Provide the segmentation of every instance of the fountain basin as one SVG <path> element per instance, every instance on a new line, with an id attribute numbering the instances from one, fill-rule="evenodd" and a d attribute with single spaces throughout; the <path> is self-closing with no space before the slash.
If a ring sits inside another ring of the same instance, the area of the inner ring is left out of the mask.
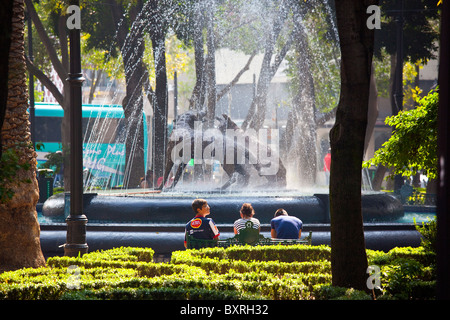
<path id="1" fill-rule="evenodd" d="M 101 222 L 122 222 L 133 223 L 140 222 L 161 224 L 162 223 L 180 223 L 184 224 L 192 218 L 194 214 L 191 207 L 192 202 L 196 197 L 191 195 L 181 194 L 160 194 L 123 196 L 111 195 L 103 195 L 92 193 L 84 195 L 83 205 L 84 213 L 90 221 Z M 315 223 L 328 223 L 330 218 L 329 211 L 329 194 L 317 194 L 296 196 L 273 191 L 273 195 L 264 194 L 264 195 L 253 194 L 247 195 L 242 193 L 228 194 L 220 194 L 210 193 L 199 196 L 207 200 L 211 208 L 211 217 L 218 224 L 232 224 L 239 216 L 239 210 L 244 202 L 251 203 L 256 212 L 255 217 L 259 219 L 261 223 L 269 223 L 277 209 L 283 208 L 291 215 L 300 218 L 304 224 Z M 401 202 L 394 197 L 384 193 L 362 194 L 362 209 L 364 221 L 391 221 L 403 217 L 404 211 Z M 67 217 L 69 212 L 68 201 L 70 201 L 70 194 L 60 194 L 51 197 L 43 204 L 42 213 L 45 217 Z"/>
<path id="2" fill-rule="evenodd" d="M 194 216 L 191 205 L 196 196 L 179 193 L 175 194 L 137 194 L 119 195 L 85 194 L 83 204 L 88 221 L 86 234 L 89 251 L 111 248 L 121 246 L 141 246 L 153 248 L 158 255 L 167 255 L 176 250 L 183 250 L 185 224 Z M 270 222 L 276 209 L 283 208 L 291 215 L 299 217 L 304 222 L 303 235 L 313 232 L 312 245 L 330 244 L 329 197 L 326 193 L 297 196 L 278 192 L 271 193 L 245 195 L 241 193 L 229 194 L 202 193 L 201 197 L 206 199 L 211 207 L 211 216 L 217 224 L 223 239 L 233 237 L 233 223 L 239 216 L 239 209 L 244 202 L 252 203 L 256 213 L 255 217 L 261 221 L 261 234 L 270 238 Z M 415 229 L 413 224 L 392 223 L 404 215 L 403 205 L 394 197 L 384 193 L 363 194 L 362 201 L 366 247 L 370 249 L 387 251 L 397 246 L 420 246 L 420 235 Z M 61 194 L 50 197 L 43 205 L 42 213 L 47 222 L 41 224 L 41 246 L 45 256 L 65 254 L 60 246 L 66 242 L 66 226 L 64 219 L 68 215 L 70 195 Z"/>
<path id="3" fill-rule="evenodd" d="M 178 250 L 184 250 L 184 225 L 112 225 L 92 225 L 88 223 L 86 237 L 90 252 L 97 250 L 104 250 L 122 246 L 150 247 L 159 255 L 170 256 L 171 252 Z M 365 244 L 367 249 L 388 251 L 395 247 L 411 246 L 416 247 L 420 245 L 421 239 L 420 233 L 416 231 L 414 225 L 410 224 L 369 224 L 364 225 Z M 64 254 L 64 250 L 60 246 L 66 242 L 66 226 L 62 225 L 41 225 L 41 248 L 46 257 Z M 309 231 L 313 231 L 312 245 L 331 244 L 330 226 L 326 224 L 310 224 L 303 227 L 302 237 L 308 235 Z M 231 225 L 218 225 L 222 240 L 234 236 Z M 261 225 L 261 233 L 266 237 L 270 237 L 270 225 Z"/>

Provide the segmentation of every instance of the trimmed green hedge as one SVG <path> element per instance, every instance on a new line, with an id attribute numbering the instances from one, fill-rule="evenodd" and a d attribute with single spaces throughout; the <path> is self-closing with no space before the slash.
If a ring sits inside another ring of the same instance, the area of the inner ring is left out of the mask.
<path id="1" fill-rule="evenodd" d="M 219 248 L 173 252 L 172 263 L 152 263 L 153 250 L 142 248 L 119 248 L 89 253 L 81 257 L 52 257 L 47 260 L 47 268 L 23 269 L 12 272 L 6 272 L 0 275 L 0 299 L 155 299 L 164 298 L 201 299 L 205 298 L 218 299 L 309 299 L 315 286 L 331 282 L 329 261 L 314 261 L 314 257 L 321 257 L 321 253 L 329 255 L 329 249 L 324 247 L 313 249 L 300 245 L 286 250 L 286 246 L 274 246 L 270 251 L 265 248 L 241 247 Z M 287 262 L 286 255 L 294 256 L 305 261 Z M 69 266 L 78 266 L 75 270 L 69 271 Z M 271 260 L 275 258 L 285 261 Z"/>
<path id="2" fill-rule="evenodd" d="M 225 274 L 233 270 L 240 273 L 253 272 L 259 272 L 264 271 L 277 276 L 287 273 L 310 273 L 314 272 L 319 273 L 329 273 L 331 270 L 330 261 L 292 262 L 291 263 L 275 261 L 253 261 L 249 262 L 238 260 L 218 259 L 193 257 L 186 255 L 181 257 L 177 256 L 173 263 L 199 267 L 204 270 L 209 274 L 215 273 L 220 274 Z"/>
<path id="3" fill-rule="evenodd" d="M 250 261 L 266 261 L 295 262 L 311 261 L 330 260 L 331 254 L 331 250 L 329 246 L 322 245 L 316 246 L 307 246 L 299 244 L 300 245 L 291 245 L 287 246 L 283 245 L 267 246 L 233 246 L 226 248 L 221 248 L 217 247 L 211 248 L 204 248 L 200 250 L 195 250 L 177 251 L 172 254 L 172 260 L 180 255 L 189 255 L 193 257 L 237 260 L 249 262 Z"/>
<path id="4" fill-rule="evenodd" d="M 220 291 L 204 289 L 196 289 L 186 290 L 182 288 L 111 288 L 102 288 L 98 290 L 83 290 L 67 292 L 61 296 L 61 300 L 143 300 L 249 300 L 253 300 L 256 298 L 251 295 L 247 295 L 234 291 Z"/>
<path id="5" fill-rule="evenodd" d="M 81 272 L 79 282 L 79 290 L 69 288 L 68 277 L 61 273 L 59 278 L 57 273 L 48 273 L 38 281 L 28 281 L 24 278 L 17 282 L 9 281 L 0 284 L 0 298 L 5 299 L 61 299 L 69 297 L 76 297 L 78 292 L 87 298 L 92 297 L 100 297 L 108 294 L 104 292 L 111 291 L 111 297 L 118 292 L 132 292 L 139 295 L 149 295 L 149 298 L 164 289 L 171 289 L 184 290 L 185 294 L 180 296 L 190 297 L 192 291 L 205 290 L 216 296 L 220 291 L 234 299 L 241 297 L 255 299 L 259 298 L 268 299 L 303 299 L 311 297 L 311 291 L 314 286 L 331 280 L 330 276 L 319 274 L 297 275 L 290 275 L 280 278 L 275 277 L 270 274 L 249 274 L 244 276 L 233 272 L 225 275 L 212 274 L 208 276 L 204 275 L 197 275 L 175 274 L 155 277 L 123 276 L 108 276 L 96 278 L 91 278 L 89 273 Z M 129 299 L 129 293 L 122 298 Z M 105 269 L 105 274 L 109 271 Z"/>
<path id="6" fill-rule="evenodd" d="M 171 263 L 153 263 L 154 250 L 147 248 L 134 248 L 124 247 L 89 253 L 77 258 L 63 257 L 52 257 L 47 260 L 47 267 L 33 269 L 27 268 L 0 274 L 0 299 L 213 299 L 346 299 L 371 299 L 365 292 L 331 287 L 331 277 L 330 248 L 326 246 L 306 246 L 302 245 L 280 246 L 262 247 L 239 246 L 227 248 L 208 248 L 173 252 Z M 396 248 L 387 253 L 378 251 L 367 250 L 369 265 L 375 264 L 381 267 L 382 290 L 377 293 L 379 298 L 408 299 L 420 298 L 425 299 L 433 298 L 435 285 L 435 256 L 420 248 Z"/>
<path id="7" fill-rule="evenodd" d="M 47 265 L 52 266 L 67 266 L 80 263 L 95 266 L 100 266 L 104 263 L 114 264 L 116 261 L 118 265 L 124 262 L 152 262 L 153 260 L 154 250 L 150 248 L 120 247 L 119 247 L 113 249 L 91 252 L 80 257 L 52 257 L 47 259 Z"/>

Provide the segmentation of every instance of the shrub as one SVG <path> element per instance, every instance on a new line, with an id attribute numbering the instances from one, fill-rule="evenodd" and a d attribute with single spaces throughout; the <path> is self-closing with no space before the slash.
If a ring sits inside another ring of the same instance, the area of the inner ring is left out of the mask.
<path id="1" fill-rule="evenodd" d="M 193 250 L 179 251 L 172 253 L 172 261 L 180 256 L 188 256 L 201 258 L 224 259 L 247 261 L 269 261 L 292 262 L 309 261 L 326 260 L 330 260 L 331 250 L 329 246 L 322 245 L 318 246 L 309 246 L 298 244 L 300 245 L 291 245 L 287 246 L 283 245 L 265 246 L 233 246 L 226 248 L 220 248 L 216 247 L 212 248 L 205 248 L 197 250 Z"/>
<path id="2" fill-rule="evenodd" d="M 85 254 L 81 257 L 52 257 L 47 260 L 47 265 L 54 267 L 66 267 L 70 265 L 78 265 L 80 264 L 92 266 L 100 266 L 106 262 L 106 265 L 118 265 L 123 261 L 136 262 L 153 262 L 154 249 L 149 248 L 120 247 L 112 249 L 96 251 Z M 120 262 L 116 264 L 113 262 Z"/>
<path id="3" fill-rule="evenodd" d="M 435 265 L 436 261 L 436 254 L 427 250 L 426 248 L 421 246 L 416 248 L 410 247 L 398 247 L 391 249 L 388 253 L 390 260 L 390 264 L 397 259 L 402 258 L 407 258 L 415 260 L 425 265 L 426 266 Z"/>
<path id="4" fill-rule="evenodd" d="M 270 261 L 249 261 L 222 259 L 203 257 L 197 257 L 187 253 L 183 254 L 177 254 L 172 259 L 172 263 L 177 264 L 184 264 L 192 266 L 196 266 L 204 270 L 208 273 L 213 273 L 224 274 L 232 270 L 242 273 L 257 271 L 264 271 L 276 275 L 282 275 L 286 273 L 309 273 L 314 272 L 318 273 L 323 272 L 330 272 L 331 269 L 329 261 L 290 262 Z"/>
<path id="5" fill-rule="evenodd" d="M 207 274 L 203 269 L 197 267 L 185 265 L 177 265 L 162 263 L 144 263 L 137 266 L 137 270 L 140 277 L 152 277 L 164 275 L 178 274 L 182 273 L 188 275 L 197 274 Z"/>
<path id="6" fill-rule="evenodd" d="M 103 300 L 107 299 L 134 300 L 240 300 L 257 299 L 253 296 L 233 291 L 224 291 L 210 290 L 198 288 L 192 289 L 170 288 L 103 288 L 99 290 L 84 290 L 71 292 L 67 292 L 61 296 L 61 300 Z"/>
<path id="7" fill-rule="evenodd" d="M 410 258 L 405 258 L 396 258 L 391 265 L 384 266 L 381 271 L 383 275 L 382 280 L 382 285 L 386 294 L 397 299 L 415 299 L 434 298 L 435 292 L 435 275 L 431 268 L 422 266 L 424 265 L 420 261 Z"/>
<path id="8" fill-rule="evenodd" d="M 414 219 L 414 224 L 416 229 L 422 236 L 421 242 L 421 246 L 427 251 L 429 252 L 436 253 L 437 247 L 437 242 L 436 244 L 437 236 L 437 221 L 436 217 L 433 219 L 429 219 L 427 223 L 424 222 L 423 221 L 421 225 L 417 224 L 415 220 Z"/>
<path id="9" fill-rule="evenodd" d="M 314 295 L 317 299 L 326 300 L 370 300 L 372 299 L 370 295 L 363 291 L 356 290 L 352 288 L 337 287 L 329 285 L 320 286 L 314 291 Z"/>

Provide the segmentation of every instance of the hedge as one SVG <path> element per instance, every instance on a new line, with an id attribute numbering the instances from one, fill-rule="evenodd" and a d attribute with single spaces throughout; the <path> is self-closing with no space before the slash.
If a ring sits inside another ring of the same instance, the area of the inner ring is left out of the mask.
<path id="1" fill-rule="evenodd" d="M 185 291 L 187 296 L 193 290 L 201 289 L 213 292 L 235 292 L 233 299 L 240 297 L 246 297 L 272 299 L 302 299 L 311 297 L 311 292 L 314 286 L 331 280 L 329 276 L 317 274 L 300 276 L 296 275 L 280 278 L 268 277 L 264 280 L 235 278 L 229 275 L 219 275 L 215 274 L 210 276 L 202 275 L 197 276 L 193 275 L 188 276 L 177 274 L 154 277 L 138 277 L 99 279 L 86 279 L 81 275 L 79 286 L 81 290 L 69 290 L 67 279 L 47 277 L 45 281 L 38 282 L 30 281 L 25 281 L 0 284 L 0 299 L 60 299 L 68 296 L 76 296 L 77 291 L 92 292 L 84 296 L 96 296 L 95 292 L 99 290 L 103 292 L 110 291 L 118 292 L 119 289 L 134 289 L 149 292 L 170 288 Z"/>
<path id="2" fill-rule="evenodd" d="M 173 252 L 170 263 L 152 263 L 154 251 L 149 248 L 134 248 L 124 247 L 89 253 L 77 258 L 65 257 L 52 257 L 47 260 L 47 266 L 35 269 L 27 268 L 0 274 L 0 299 L 199 299 L 357 299 L 371 298 L 366 293 L 348 289 L 331 287 L 330 247 L 324 246 L 313 246 L 296 245 L 288 246 L 211 248 Z M 381 267 L 382 279 L 382 291 L 377 293 L 380 298 L 410 299 L 417 298 L 425 299 L 433 297 L 435 288 L 434 255 L 420 248 L 396 248 L 388 252 L 367 250 L 369 264 L 376 264 Z"/>
<path id="3" fill-rule="evenodd" d="M 213 273 L 224 274 L 232 270 L 243 273 L 248 272 L 265 271 L 277 276 L 287 273 L 309 273 L 314 272 L 318 273 L 322 272 L 326 273 L 331 271 L 330 261 L 297 262 L 291 262 L 291 263 L 275 261 L 253 261 L 249 262 L 237 260 L 202 258 L 193 258 L 188 256 L 184 257 L 177 256 L 173 264 L 182 264 L 199 267 L 204 270 L 209 274 Z"/>
<path id="4" fill-rule="evenodd" d="M 83 290 L 67 292 L 61 296 L 61 300 L 115 300 L 199 300 L 254 300 L 256 299 L 253 295 L 248 295 L 233 291 L 221 291 L 202 289 L 195 289 L 187 290 L 179 288 L 115 288 L 111 289 L 107 288 L 103 288 L 99 290 Z"/>
<path id="5" fill-rule="evenodd" d="M 316 246 L 307 246 L 299 244 L 298 245 L 253 246 L 233 246 L 226 248 L 215 247 L 213 248 L 204 248 L 200 250 L 195 250 L 177 251 L 172 254 L 172 260 L 180 255 L 187 255 L 200 258 L 208 258 L 225 259 L 245 261 L 269 261 L 292 262 L 330 260 L 331 256 L 331 250 L 329 246 L 322 245 Z"/>
<path id="6" fill-rule="evenodd" d="M 102 262 L 110 265 L 108 266 L 119 265 L 125 262 L 149 262 L 153 261 L 154 250 L 150 248 L 121 247 L 112 249 L 95 251 L 86 254 L 81 257 L 52 257 L 47 259 L 47 265 L 52 266 L 65 266 L 83 264 L 91 266 L 102 266 Z"/>

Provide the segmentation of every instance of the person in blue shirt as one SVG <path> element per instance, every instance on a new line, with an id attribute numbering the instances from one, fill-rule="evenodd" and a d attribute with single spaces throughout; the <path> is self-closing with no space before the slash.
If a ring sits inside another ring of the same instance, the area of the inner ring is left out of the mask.
<path id="1" fill-rule="evenodd" d="M 186 225 L 185 230 L 185 235 L 188 234 L 193 237 L 197 239 L 204 239 L 209 240 L 214 239 L 218 239 L 220 235 L 219 231 L 212 218 L 206 218 L 206 216 L 210 214 L 210 208 L 206 200 L 202 199 L 195 199 L 192 204 L 193 211 L 196 213 L 195 217 L 189 221 Z M 186 248 L 187 242 L 185 237 L 184 245 Z"/>
<path id="2" fill-rule="evenodd" d="M 302 221 L 298 218 L 293 216 L 289 216 L 287 212 L 281 208 L 275 212 L 274 217 L 271 221 L 271 237 L 281 239 L 300 239 L 301 235 L 302 227 Z"/>

